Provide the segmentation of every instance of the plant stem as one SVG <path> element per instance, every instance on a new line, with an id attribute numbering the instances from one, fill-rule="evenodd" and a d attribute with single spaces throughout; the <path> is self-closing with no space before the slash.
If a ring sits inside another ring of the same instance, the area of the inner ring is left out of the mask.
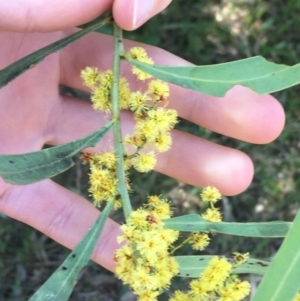
<path id="1" fill-rule="evenodd" d="M 128 218 L 132 210 L 131 204 L 128 192 L 126 186 L 126 180 L 124 168 L 124 149 L 122 141 L 121 125 L 120 118 L 119 92 L 119 84 L 120 62 L 120 54 L 124 52 L 122 41 L 122 31 L 115 22 L 114 25 L 114 49 L 113 72 L 113 81 L 111 93 L 112 95 L 112 111 L 113 117 L 116 121 L 113 127 L 114 139 L 114 144 L 116 159 L 117 157 L 116 169 L 118 181 L 118 189 L 121 196 L 125 218 L 126 219 Z"/>
<path id="2" fill-rule="evenodd" d="M 174 254 L 174 252 L 183 246 L 191 240 L 191 236 L 189 236 L 178 245 L 174 247 L 173 248 L 170 252 L 170 254 Z"/>

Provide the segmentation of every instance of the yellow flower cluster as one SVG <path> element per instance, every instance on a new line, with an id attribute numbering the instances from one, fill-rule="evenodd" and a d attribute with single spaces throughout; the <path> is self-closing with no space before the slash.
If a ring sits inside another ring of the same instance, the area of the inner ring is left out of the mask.
<path id="1" fill-rule="evenodd" d="M 100 206 L 103 201 L 107 201 L 115 198 L 114 206 L 115 210 L 121 207 L 121 202 L 118 196 L 117 182 L 116 171 L 116 159 L 115 154 L 108 152 L 101 154 L 86 154 L 82 156 L 85 162 L 89 161 L 90 165 L 89 181 L 90 183 L 89 192 L 93 198 L 95 206 Z M 129 184 L 127 179 L 127 185 L 130 189 Z"/>
<path id="2" fill-rule="evenodd" d="M 134 168 L 141 172 L 147 172 L 153 169 L 156 163 L 154 152 L 150 152 L 146 153 L 147 160 L 142 160 L 139 158 L 141 149 L 146 148 L 153 148 L 160 152 L 164 152 L 170 149 L 172 141 L 170 131 L 174 127 L 177 122 L 177 111 L 157 106 L 161 103 L 165 104 L 166 100 L 169 95 L 169 88 L 167 84 L 159 80 L 152 80 L 148 86 L 148 90 L 144 93 L 138 92 L 132 93 L 129 102 L 129 109 L 133 112 L 136 122 L 135 129 L 133 135 L 126 137 L 124 142 L 129 146 L 135 147 L 135 153 L 131 156 Z"/>
<path id="3" fill-rule="evenodd" d="M 172 217 L 172 210 L 168 201 L 158 196 L 151 196 L 143 207 L 131 213 L 125 224 L 121 226 L 124 235 L 118 237 L 118 242 L 125 245 L 115 252 L 116 270 L 116 276 L 132 288 L 139 301 L 156 301 L 159 295 L 170 287 L 171 280 L 179 271 L 178 263 L 172 255 L 177 249 L 188 242 L 192 245 L 193 249 L 202 251 L 208 246 L 210 239 L 208 233 L 193 233 L 177 247 L 172 246 L 179 236 L 178 231 L 163 228 L 163 220 Z M 147 84 L 145 91 L 131 91 L 126 78 L 119 78 L 119 96 L 120 108 L 128 110 L 133 114 L 136 124 L 132 135 L 125 137 L 124 142 L 128 154 L 117 160 L 123 160 L 126 171 L 132 167 L 141 172 L 147 172 L 153 169 L 156 163 L 155 152 L 164 152 L 170 149 L 172 141 L 170 133 L 178 121 L 177 111 L 166 108 L 168 98 L 170 93 L 168 84 L 160 80 L 150 80 Z M 240 301 L 250 293 L 250 283 L 232 278 L 230 274 L 236 265 L 246 263 L 249 254 L 234 253 L 232 264 L 224 257 L 213 257 L 198 279 L 192 280 L 187 292 L 176 291 L 169 301 L 202 301 L 206 300 L 223 301 Z M 101 154 L 86 154 L 83 159 L 90 162 L 90 185 L 89 192 L 94 199 L 94 203 L 97 207 L 104 201 L 115 199 L 114 208 L 122 207 L 117 186 L 116 165 L 117 159 L 113 153 L 108 152 Z M 111 70 L 101 72 L 96 68 L 88 67 L 80 73 L 84 84 L 92 90 L 91 101 L 94 109 L 106 113 L 110 113 L 112 109 L 111 92 L 113 77 Z M 202 190 L 200 195 L 203 201 L 209 205 L 205 212 L 201 215 L 207 222 L 222 222 L 222 217 L 219 209 L 214 206 L 221 197 L 220 193 L 215 187 L 209 186 Z M 153 64 L 153 61 L 142 47 L 135 47 L 130 49 L 127 55 L 132 58 L 144 63 Z M 138 79 L 144 81 L 152 76 L 133 66 L 132 72 Z M 126 179 L 127 188 L 130 189 L 129 180 Z"/>
<path id="4" fill-rule="evenodd" d="M 154 152 L 151 151 L 151 152 L 140 154 L 136 157 L 131 159 L 131 161 L 135 169 L 140 172 L 147 172 L 153 169 L 156 163 L 156 158 Z"/>
<path id="5" fill-rule="evenodd" d="M 184 301 L 188 300 L 195 301 L 205 301 L 209 300 L 224 301 L 239 301 L 246 297 L 250 292 L 250 286 L 249 282 L 231 278 L 230 275 L 234 267 L 227 259 L 215 256 L 210 261 L 208 265 L 202 273 L 201 273 L 199 278 L 191 281 L 190 284 L 190 290 L 184 293 L 179 291 L 175 291 L 174 296 L 168 300 L 171 301 Z"/>
<path id="6" fill-rule="evenodd" d="M 210 203 L 210 207 L 206 209 L 206 211 L 201 215 L 206 221 L 213 222 L 221 222 L 222 220 L 221 214 L 219 210 L 219 209 L 214 207 L 214 203 L 218 201 L 222 196 L 217 188 L 210 186 L 206 186 L 208 187 L 203 188 L 200 194 L 200 196 L 204 202 Z M 196 232 L 191 234 L 191 235 L 187 240 L 188 243 L 191 244 L 192 248 L 196 250 L 202 251 L 208 246 L 210 242 L 210 238 L 207 232 L 198 233 Z"/>
<path id="7" fill-rule="evenodd" d="M 197 250 L 202 251 L 209 245 L 210 241 L 210 239 L 207 233 L 192 233 L 190 237 L 188 242 L 191 244 L 193 249 Z"/>
<path id="8" fill-rule="evenodd" d="M 218 200 L 222 198 L 222 196 L 218 189 L 216 187 L 210 186 L 208 186 L 203 189 L 202 190 L 200 194 L 201 199 L 205 202 L 210 202 L 214 203 L 218 201 Z"/>
<path id="9" fill-rule="evenodd" d="M 220 222 L 222 221 L 222 217 L 220 212 L 219 209 L 214 207 L 214 205 L 222 196 L 218 189 L 214 187 L 210 186 L 206 186 L 208 187 L 203 188 L 200 194 L 201 199 L 205 202 L 209 203 L 210 207 L 206 209 L 206 211 L 201 215 L 206 221 L 211 222 Z"/>
<path id="10" fill-rule="evenodd" d="M 246 262 L 249 257 L 249 253 L 242 254 L 234 251 L 233 256 L 233 261 L 229 261 L 223 257 L 213 257 L 206 268 L 200 275 L 198 279 L 191 281 L 189 291 L 185 292 L 175 291 L 173 297 L 168 301 L 205 301 L 209 300 L 220 301 L 239 301 L 246 297 L 250 291 L 250 284 L 246 281 L 242 281 L 236 278 L 234 279 L 229 275 L 235 267 Z M 209 208 L 201 215 L 205 220 L 212 222 L 221 222 L 222 218 L 219 209 L 214 207 L 214 205 L 222 196 L 216 187 L 209 186 L 202 189 L 200 195 L 203 201 L 209 204 Z M 182 245 L 187 242 L 191 245 L 193 249 L 202 251 L 207 247 L 210 242 L 210 238 L 207 232 L 200 233 L 192 233 L 182 244 Z"/>
<path id="11" fill-rule="evenodd" d="M 133 211 L 126 224 L 121 226 L 124 234 L 118 238 L 119 243 L 124 241 L 127 243 L 115 253 L 115 259 L 117 263 L 116 272 L 117 277 L 130 286 L 135 294 L 138 296 L 140 301 L 155 301 L 160 294 L 170 286 L 171 279 L 178 273 L 179 269 L 178 263 L 169 253 L 169 247 L 178 239 L 179 231 L 164 229 L 162 219 L 169 218 L 172 212 L 168 201 L 157 196 L 150 197 L 148 202 L 143 208 Z"/>
<path id="12" fill-rule="evenodd" d="M 111 69 L 104 72 L 100 72 L 97 68 L 87 67 L 81 71 L 81 76 L 85 85 L 92 89 L 91 97 L 92 105 L 94 110 L 103 112 L 107 113 L 111 112 L 112 108 L 111 94 L 112 80 L 113 78 Z M 128 100 L 130 97 L 131 92 L 127 80 L 124 78 L 120 78 L 119 85 L 119 96 L 120 108 L 124 109 L 128 108 Z"/>
<path id="13" fill-rule="evenodd" d="M 129 110 L 133 113 L 136 123 L 134 134 L 125 138 L 124 142 L 128 147 L 128 152 L 134 148 L 134 153 L 124 159 L 128 167 L 133 167 L 140 172 L 147 172 L 154 169 L 156 162 L 156 158 L 154 150 L 160 152 L 164 152 L 170 149 L 172 141 L 170 131 L 174 127 L 177 122 L 177 111 L 165 108 L 169 94 L 169 87 L 167 83 L 160 80 L 153 80 L 149 82 L 146 92 L 142 93 L 141 91 L 133 92 L 130 90 L 128 82 L 125 78 L 120 78 L 119 85 L 119 94 L 120 108 Z M 96 68 L 91 67 L 87 67 L 81 72 L 81 76 L 85 85 L 92 89 L 91 101 L 94 109 L 101 112 L 110 113 L 112 108 L 111 100 L 112 70 L 101 72 Z M 128 55 L 137 60 L 146 63 L 153 64 L 153 60 L 149 58 L 145 50 L 140 47 L 134 47 L 129 50 Z M 133 67 L 132 73 L 136 75 L 139 80 L 144 80 L 152 77 L 139 69 Z M 145 148 L 150 148 L 150 151 L 143 152 L 140 151 Z"/>
<path id="14" fill-rule="evenodd" d="M 153 60 L 149 57 L 148 56 L 144 48 L 140 47 L 134 47 L 129 50 L 128 55 L 130 57 L 143 63 L 150 64 L 154 64 Z M 132 73 L 136 75 L 139 80 L 145 80 L 150 78 L 153 77 L 149 74 L 140 69 L 139 70 L 136 66 L 132 66 Z"/>
<path id="15" fill-rule="evenodd" d="M 220 286 L 221 286 L 228 277 L 232 269 L 232 265 L 224 258 L 213 257 L 206 268 L 202 273 L 199 278 L 192 281 L 191 280 L 190 287 L 192 295 L 202 297 L 208 297 L 209 292 L 216 290 Z"/>
<path id="16" fill-rule="evenodd" d="M 153 169 L 156 163 L 155 155 L 153 151 L 141 155 L 140 150 L 144 148 L 154 148 L 159 152 L 164 152 L 170 149 L 172 141 L 170 131 L 174 127 L 177 122 L 177 112 L 171 109 L 167 109 L 164 107 L 167 103 L 167 99 L 169 96 L 169 87 L 167 83 L 160 80 L 153 80 L 148 83 L 147 91 L 143 93 L 139 91 L 132 93 L 129 102 L 129 110 L 133 112 L 136 123 L 134 134 L 126 137 L 124 142 L 130 146 L 135 148 L 135 153 L 131 156 L 133 167 L 140 172 L 147 172 Z M 153 61 L 147 55 L 146 51 L 140 47 L 135 47 L 129 50 L 128 55 L 137 60 L 146 63 L 153 64 Z M 138 79 L 143 80 L 150 78 L 147 74 L 133 66 L 133 73 L 136 74 Z"/>

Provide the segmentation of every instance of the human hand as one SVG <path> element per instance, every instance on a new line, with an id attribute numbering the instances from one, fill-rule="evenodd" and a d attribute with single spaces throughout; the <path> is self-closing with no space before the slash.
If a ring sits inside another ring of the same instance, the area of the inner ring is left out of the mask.
<path id="1" fill-rule="evenodd" d="M 115 22 L 122 28 L 126 30 L 134 30 L 152 17 L 160 12 L 170 4 L 172 0 L 129 0 L 125 1 L 121 0 L 88 0 L 84 2 L 81 0 L 69 0 L 59 1 L 61 0 L 44 1 L 26 0 L 28 1 L 17 0 L 13 1 L 0 1 L 0 31 L 33 32 L 52 32 L 70 28 L 87 23 L 98 17 L 106 11 L 111 8 L 112 10 Z"/>
<path id="2" fill-rule="evenodd" d="M 59 94 L 57 85 L 61 84 L 86 91 L 80 77 L 80 71 L 87 66 L 97 66 L 101 71 L 111 68 L 113 46 L 111 37 L 93 33 L 58 53 L 52 54 L 39 64 L 0 90 L 0 154 L 21 153 L 39 150 L 45 143 L 55 145 L 69 142 L 92 132 L 106 123 L 108 119 L 99 113 L 95 113 L 87 101 Z M 202 126 L 219 133 L 251 143 L 268 143 L 277 137 L 283 128 L 284 115 L 281 105 L 271 96 L 260 96 L 248 89 L 238 86 L 229 91 L 223 99 L 204 95 L 178 87 L 171 86 L 169 107 L 177 110 L 180 116 Z M 9 216 L 32 226 L 69 248 L 75 247 L 99 214 L 98 210 L 83 198 L 49 180 L 24 186 L 13 186 L 0 179 L 0 211 Z M 180 131 L 173 131 L 173 145 L 171 151 L 159 155 L 156 170 L 193 185 L 199 186 L 214 185 L 225 195 L 232 195 L 242 192 L 251 182 L 253 174 L 253 166 L 249 157 L 240 151 L 224 147 Z M 47 28 L 46 15 L 24 27 L 26 31 L 43 31 L 49 33 L 22 33 L 0 32 L 0 69 L 32 52 L 71 33 L 77 29 L 69 29 L 57 32 L 52 31 L 87 22 L 103 12 L 98 10 L 95 16 L 93 9 L 86 13 L 89 17 L 83 17 L 82 10 L 72 1 L 80 13 L 74 13 L 75 17 L 63 18 L 59 26 L 56 15 L 49 17 Z M 113 253 L 118 247 L 116 236 L 120 234 L 118 225 L 110 220 L 107 224 L 93 255 L 93 259 L 110 270 L 114 268 Z M 187 62 L 158 48 L 144 46 L 157 64 L 170 65 L 189 65 Z M 2 22 L 2 6 L 9 6 L 9 3 L 0 3 L 0 28 L 21 31 L 25 22 L 22 16 L 41 16 L 29 9 L 26 14 L 19 14 L 19 21 L 11 22 L 7 18 Z M 134 28 L 131 15 L 121 21 L 121 12 L 114 5 L 115 18 L 125 29 L 127 24 L 132 24 L 127 29 Z M 129 113 L 124 112 L 122 118 L 125 133 L 130 132 L 133 126 L 133 121 Z M 131 74 L 129 66 L 124 66 L 123 73 L 129 80 L 133 89 L 139 89 L 139 84 Z M 111 138 L 109 134 L 96 148 L 88 150 L 95 152 L 111 147 Z M 104 10 L 108 8 L 112 1 L 102 1 Z M 124 45 L 127 49 L 138 43 L 128 42 Z"/>

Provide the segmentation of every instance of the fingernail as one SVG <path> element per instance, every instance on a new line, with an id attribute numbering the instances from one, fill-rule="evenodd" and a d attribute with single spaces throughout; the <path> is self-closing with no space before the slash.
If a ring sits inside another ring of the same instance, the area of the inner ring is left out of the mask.
<path id="1" fill-rule="evenodd" d="M 148 19 L 153 7 L 153 0 L 134 0 L 133 11 L 133 27 L 135 28 L 137 27 Z"/>

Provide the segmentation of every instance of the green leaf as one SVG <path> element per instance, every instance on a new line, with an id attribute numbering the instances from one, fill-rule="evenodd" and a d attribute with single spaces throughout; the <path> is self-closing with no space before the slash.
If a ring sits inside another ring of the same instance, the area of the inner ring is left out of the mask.
<path id="1" fill-rule="evenodd" d="M 1 88 L 23 73 L 27 70 L 32 68 L 41 61 L 47 56 L 64 48 L 72 43 L 76 41 L 90 32 L 95 30 L 111 21 L 112 19 L 111 15 L 107 16 L 105 13 L 105 17 L 100 17 L 84 26 L 84 29 L 49 45 L 41 49 L 36 51 L 1 70 L 0 71 L 0 88 Z"/>
<path id="2" fill-rule="evenodd" d="M 131 64 L 160 79 L 180 86 L 207 94 L 222 97 L 230 89 L 235 85 L 242 85 L 250 88 L 260 94 L 268 94 L 285 89 L 300 83 L 300 64 L 289 66 L 281 64 L 276 64 L 268 61 L 262 57 L 258 56 L 237 61 L 213 65 L 190 67 L 177 67 L 152 65 L 139 62 L 126 56 L 126 58 Z"/>
<path id="3" fill-rule="evenodd" d="M 270 222 L 252 223 L 220 222 L 208 222 L 199 215 L 195 214 L 190 214 L 192 215 L 188 215 L 172 218 L 164 221 L 164 227 L 168 229 L 191 232 L 204 231 L 214 231 L 220 233 L 231 235 L 243 236 L 256 237 L 284 237 L 290 228 L 292 224 L 291 222 L 278 221 Z"/>
<path id="4" fill-rule="evenodd" d="M 94 249 L 110 212 L 113 206 L 113 201 L 110 201 L 106 206 L 92 227 L 73 251 L 61 265 L 43 285 L 28 301 L 64 301 L 68 299 L 72 291 L 79 273 L 84 266 L 88 263 Z"/>
<path id="5" fill-rule="evenodd" d="M 17 155 L 0 155 L 0 176 L 7 182 L 14 184 L 20 184 L 18 185 L 33 183 L 48 178 L 52 177 L 70 168 L 74 164 L 72 157 L 80 151 L 88 147 L 95 146 L 104 136 L 114 124 L 114 120 L 113 120 L 100 129 L 87 136 L 69 143 L 46 149 L 40 151 Z"/>
<path id="6" fill-rule="evenodd" d="M 177 276 L 184 277 L 198 278 L 199 276 L 207 266 L 209 261 L 216 256 L 204 255 L 200 256 L 175 256 L 176 261 L 179 263 L 179 275 Z M 240 274 L 244 273 L 253 274 L 264 275 L 266 272 L 270 263 L 269 262 L 256 259 L 252 258 L 249 258 L 246 263 L 240 265 L 231 272 L 235 274 Z M 222 257 L 227 258 L 224 256 L 217 256 Z M 230 257 L 226 259 L 231 259 Z"/>
<path id="7" fill-rule="evenodd" d="M 260 284 L 252 301 L 292 301 L 300 289 L 300 280 L 299 276 L 300 266 L 300 249 L 299 245 L 300 239 L 300 212 L 299 210 L 290 230 L 287 235 L 269 268 L 261 283 Z"/>

